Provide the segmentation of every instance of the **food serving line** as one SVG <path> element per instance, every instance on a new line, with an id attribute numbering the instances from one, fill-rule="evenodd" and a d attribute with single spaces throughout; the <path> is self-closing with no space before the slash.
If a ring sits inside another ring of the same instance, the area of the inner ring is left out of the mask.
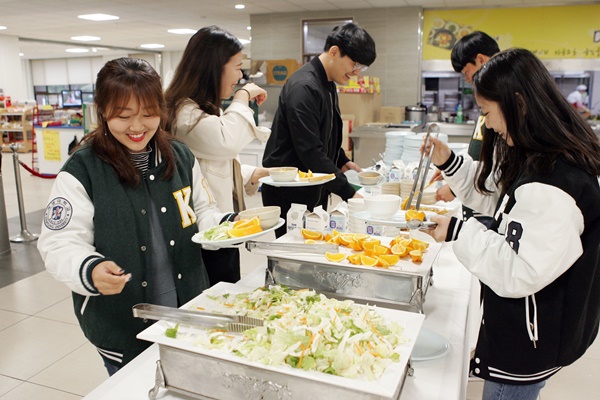
<path id="1" fill-rule="evenodd" d="M 411 362 L 415 374 L 406 377 L 399 399 L 403 400 L 452 399 L 465 399 L 469 356 L 473 340 L 473 324 L 477 325 L 478 311 L 478 285 L 467 270 L 462 267 L 454 255 L 449 244 L 444 244 L 433 267 L 435 279 L 424 304 L 425 319 L 423 323 L 423 330 L 440 333 L 449 343 L 448 351 L 442 356 L 427 360 Z M 159 344 L 154 343 L 151 347 L 86 396 L 85 400 L 112 399 L 140 400 L 149 398 L 149 391 L 154 390 L 157 399 L 189 399 L 202 397 L 191 397 L 172 390 L 156 387 L 157 371 L 157 362 L 160 358 Z M 255 270 L 233 285 L 241 291 L 251 291 L 265 284 L 266 266 Z M 224 385 L 226 391 L 227 379 L 224 375 L 222 381 L 213 381 L 212 385 Z M 289 398 L 274 395 L 266 398 L 281 399 Z M 263 397 L 253 397 L 249 391 L 247 399 L 258 399 Z M 266 382 L 275 385 L 277 382 Z"/>

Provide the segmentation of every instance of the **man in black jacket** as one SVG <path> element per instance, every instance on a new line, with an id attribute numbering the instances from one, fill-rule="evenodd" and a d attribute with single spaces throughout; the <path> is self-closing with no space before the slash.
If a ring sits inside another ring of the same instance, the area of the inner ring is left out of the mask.
<path id="1" fill-rule="evenodd" d="M 364 71 L 376 58 L 375 43 L 369 34 L 356 24 L 348 23 L 335 28 L 327 37 L 323 53 L 306 64 L 291 76 L 284 86 L 280 95 L 278 107 L 272 126 L 272 133 L 267 143 L 263 159 L 263 167 L 294 166 L 305 172 L 309 170 L 321 173 L 335 173 L 336 179 L 323 185 L 303 187 L 275 187 L 266 185 L 262 185 L 262 199 L 265 206 L 276 205 L 281 207 L 281 216 L 285 218 L 292 203 L 306 204 L 310 210 L 319 205 L 326 209 L 328 195 L 332 192 L 338 195 L 344 200 L 359 196 L 348 182 L 343 172 L 350 169 L 360 171 L 360 167 L 348 159 L 341 147 L 342 135 L 342 122 L 335 83 L 345 86 L 351 77 Z M 276 231 L 277 238 L 287 232 L 284 225 Z"/>

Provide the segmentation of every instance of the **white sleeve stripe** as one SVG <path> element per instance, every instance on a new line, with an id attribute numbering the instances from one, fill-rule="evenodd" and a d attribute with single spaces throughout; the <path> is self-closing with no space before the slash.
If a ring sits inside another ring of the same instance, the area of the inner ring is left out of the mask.
<path id="1" fill-rule="evenodd" d="M 449 167 L 444 171 L 446 175 L 450 176 L 454 175 L 457 171 L 462 166 L 463 162 L 463 156 L 461 155 L 457 155 Z"/>

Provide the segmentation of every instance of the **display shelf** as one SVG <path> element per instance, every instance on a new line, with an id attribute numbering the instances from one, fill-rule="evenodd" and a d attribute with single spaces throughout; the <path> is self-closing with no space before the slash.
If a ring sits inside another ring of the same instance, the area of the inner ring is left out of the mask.
<path id="1" fill-rule="evenodd" d="M 0 133 L 2 137 L 2 152 L 13 152 L 10 148 L 10 143 L 17 143 L 21 145 L 17 151 L 23 153 L 30 152 L 32 148 L 33 132 L 33 115 L 31 109 L 21 110 L 23 111 L 15 110 L 5 109 L 0 111 Z"/>

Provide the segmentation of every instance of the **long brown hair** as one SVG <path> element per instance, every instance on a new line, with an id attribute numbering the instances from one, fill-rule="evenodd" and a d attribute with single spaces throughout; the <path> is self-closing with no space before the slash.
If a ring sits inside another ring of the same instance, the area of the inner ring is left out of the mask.
<path id="1" fill-rule="evenodd" d="M 112 60 L 106 63 L 97 75 L 95 98 L 98 128 L 83 138 L 85 142 L 89 142 L 94 152 L 98 157 L 111 166 L 122 182 L 128 185 L 134 186 L 140 183 L 140 173 L 132 163 L 128 149 L 115 139 L 108 129 L 107 121 L 117 116 L 122 109 L 126 107 L 131 98 L 137 99 L 138 103 L 154 115 L 159 115 L 161 119 L 159 126 L 152 140 L 167 166 L 164 179 L 169 179 L 172 175 L 175 168 L 175 158 L 170 142 L 173 138 L 164 129 L 166 103 L 164 98 L 160 76 L 146 60 L 125 57 Z"/>
<path id="2" fill-rule="evenodd" d="M 558 88 L 553 78 L 539 59 L 529 50 L 515 48 L 503 51 L 495 55 L 474 74 L 473 82 L 476 98 L 481 98 L 498 103 L 506 122 L 507 131 L 515 145 L 510 146 L 496 134 L 486 134 L 483 139 L 481 159 L 477 175 L 477 187 L 480 192 L 489 192 L 485 186 L 485 179 L 492 174 L 496 177 L 496 182 L 502 191 L 506 191 L 522 173 L 534 173 L 543 175 L 552 170 L 559 157 L 594 176 L 600 176 L 600 141 L 589 125 L 567 101 Z"/>
<path id="3" fill-rule="evenodd" d="M 209 26 L 201 29 L 190 38 L 173 78 L 165 94 L 168 110 L 168 118 L 166 126 L 166 130 L 173 133 L 179 108 L 188 99 L 194 101 L 203 112 L 212 115 L 219 115 L 222 101 L 221 96 L 221 85 L 223 68 L 233 56 L 242 51 L 243 46 L 237 38 L 228 32 L 216 26 Z"/>

